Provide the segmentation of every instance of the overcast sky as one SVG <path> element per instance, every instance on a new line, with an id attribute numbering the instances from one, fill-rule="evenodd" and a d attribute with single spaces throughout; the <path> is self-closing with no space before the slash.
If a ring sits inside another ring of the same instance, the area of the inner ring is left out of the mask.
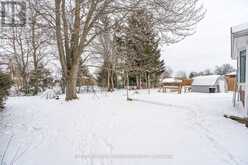
<path id="1" fill-rule="evenodd" d="M 162 55 L 165 60 L 167 65 L 171 67 L 175 73 L 182 70 L 188 73 L 192 71 L 198 71 L 203 70 L 209 68 L 213 68 L 217 65 L 220 65 L 224 63 L 230 63 L 235 66 L 235 61 L 232 61 L 230 57 L 230 27 L 236 25 L 248 22 L 248 0 L 201 0 L 207 10 L 204 20 L 198 24 L 197 29 L 197 33 L 176 44 L 169 46 L 164 46 L 162 50 Z"/>

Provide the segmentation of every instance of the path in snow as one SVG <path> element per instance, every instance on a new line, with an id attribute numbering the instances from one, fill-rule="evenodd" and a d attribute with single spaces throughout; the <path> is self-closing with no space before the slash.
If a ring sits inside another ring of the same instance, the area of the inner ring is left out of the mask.
<path id="1" fill-rule="evenodd" d="M 145 103 L 150 104 L 167 107 L 170 108 L 175 108 L 189 111 L 191 116 L 192 116 L 193 124 L 196 128 L 195 131 L 197 131 L 200 135 L 201 136 L 207 138 L 211 144 L 216 150 L 217 151 L 219 156 L 223 157 L 223 160 L 228 164 L 233 165 L 237 165 L 243 162 L 240 161 L 242 160 L 235 160 L 237 159 L 220 144 L 218 142 L 215 137 L 216 135 L 213 134 L 202 122 L 204 119 L 202 116 L 201 111 L 199 106 L 191 106 L 191 107 L 175 105 L 171 104 L 167 104 L 159 102 L 147 100 L 138 99 L 134 99 L 134 101 L 142 102 Z"/>

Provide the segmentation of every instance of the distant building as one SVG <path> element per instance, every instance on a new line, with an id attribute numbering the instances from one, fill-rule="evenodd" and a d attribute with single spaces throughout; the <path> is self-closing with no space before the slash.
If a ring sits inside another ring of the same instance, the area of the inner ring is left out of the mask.
<path id="1" fill-rule="evenodd" d="M 248 112 L 248 69 L 247 65 L 248 61 L 247 55 L 248 45 L 248 24 L 244 24 L 236 26 L 235 26 L 231 28 L 231 55 L 232 59 L 237 60 L 237 88 L 234 97 L 234 106 L 237 103 L 241 102 L 243 106 L 244 110 Z"/>
<path id="2" fill-rule="evenodd" d="M 193 78 L 192 88 L 191 86 L 191 88 L 192 92 L 209 93 L 214 93 L 225 92 L 227 88 L 226 80 L 225 80 L 224 76 L 216 75 L 209 75 L 207 76 L 201 76 Z"/>

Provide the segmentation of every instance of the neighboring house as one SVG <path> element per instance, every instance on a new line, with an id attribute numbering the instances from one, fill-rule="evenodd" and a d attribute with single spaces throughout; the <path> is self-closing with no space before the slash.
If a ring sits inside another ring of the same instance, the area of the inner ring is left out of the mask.
<path id="1" fill-rule="evenodd" d="M 215 75 L 210 75 L 206 76 L 201 76 L 193 78 L 192 88 L 192 92 L 209 93 L 214 93 L 225 92 L 227 87 L 226 86 L 226 81 L 224 77 L 225 76 Z"/>
<path id="2" fill-rule="evenodd" d="M 247 65 L 248 61 L 247 55 L 248 47 L 248 24 L 243 24 L 241 25 L 232 27 L 231 30 L 231 55 L 232 59 L 237 60 L 237 92 L 235 92 L 234 99 L 234 105 L 235 105 L 237 101 L 243 103 L 243 106 L 246 111 L 248 110 L 248 100 L 247 102 L 248 96 L 248 73 L 247 69 L 248 69 Z"/>

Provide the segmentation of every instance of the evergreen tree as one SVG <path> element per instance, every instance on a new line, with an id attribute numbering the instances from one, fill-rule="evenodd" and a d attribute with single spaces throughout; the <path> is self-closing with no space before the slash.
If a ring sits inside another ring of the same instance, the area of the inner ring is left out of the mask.
<path id="1" fill-rule="evenodd" d="M 34 70 L 31 71 L 30 81 L 29 85 L 30 84 L 32 90 L 31 91 L 34 96 L 35 94 L 36 96 L 37 92 L 41 92 L 41 90 L 42 89 L 43 91 L 48 88 L 53 86 L 53 80 L 50 70 L 46 69 L 42 64 L 39 66 L 38 66 L 36 71 Z M 40 89 L 34 89 L 37 88 L 37 84 L 35 83 L 38 83 L 38 87 L 40 87 L 42 88 Z"/>
<path id="2" fill-rule="evenodd" d="M 146 86 L 150 86 L 148 80 L 155 85 L 159 82 L 160 76 L 164 70 L 164 61 L 160 60 L 161 56 L 159 46 L 159 39 L 158 34 L 155 33 L 154 30 L 152 15 L 145 10 L 141 9 L 133 12 L 129 17 L 128 22 L 126 36 L 126 41 L 128 49 L 128 54 L 129 56 L 128 61 L 131 61 L 132 69 L 132 76 L 136 76 L 136 83 L 139 88 L 141 88 L 142 82 L 145 81 L 147 85 Z"/>
<path id="3" fill-rule="evenodd" d="M 7 74 L 1 73 L 0 71 L 0 112 L 4 107 L 4 101 L 8 95 L 8 90 L 12 87 L 10 86 L 14 83 L 11 80 L 9 75 Z"/>

